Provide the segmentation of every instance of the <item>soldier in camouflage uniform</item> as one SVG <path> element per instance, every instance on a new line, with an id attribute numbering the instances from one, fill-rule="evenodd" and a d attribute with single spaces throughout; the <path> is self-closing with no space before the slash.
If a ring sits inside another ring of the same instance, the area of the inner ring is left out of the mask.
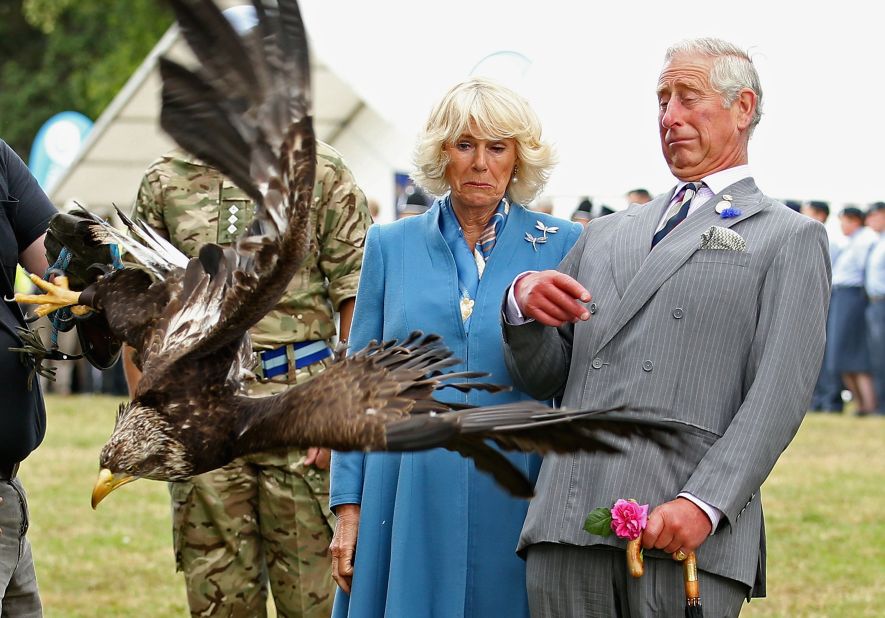
<path id="1" fill-rule="evenodd" d="M 191 616 L 253 617 L 266 615 L 268 579 L 279 617 L 327 618 L 330 614 L 334 589 L 327 552 L 334 523 L 328 508 L 328 450 L 312 449 L 251 455 L 186 482 L 171 483 L 174 543 L 177 567 L 185 574 Z M 253 349 L 262 355 L 261 380 L 245 384 L 248 392 L 256 396 L 273 394 L 311 377 L 327 367 L 331 359 L 329 344 L 336 333 L 332 310 L 341 312 L 341 339 L 347 338 L 359 276 L 365 234 L 371 222 L 365 198 L 337 151 L 318 142 L 316 179 L 311 214 L 312 250 L 277 306 L 250 331 Z M 204 243 L 230 244 L 242 233 L 252 218 L 253 204 L 242 191 L 212 168 L 180 151 L 174 151 L 149 166 L 138 193 L 134 215 L 162 234 L 184 253 L 194 257 Z M 128 354 L 124 354 L 129 374 L 137 376 Z"/>

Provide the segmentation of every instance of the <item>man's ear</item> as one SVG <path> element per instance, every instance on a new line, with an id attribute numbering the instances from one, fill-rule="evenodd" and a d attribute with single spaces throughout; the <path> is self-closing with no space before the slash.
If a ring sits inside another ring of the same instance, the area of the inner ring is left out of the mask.
<path id="1" fill-rule="evenodd" d="M 744 88 L 740 92 L 738 96 L 731 106 L 735 110 L 738 128 L 745 131 L 750 125 L 756 110 L 757 100 L 757 96 L 755 92 L 748 88 Z"/>

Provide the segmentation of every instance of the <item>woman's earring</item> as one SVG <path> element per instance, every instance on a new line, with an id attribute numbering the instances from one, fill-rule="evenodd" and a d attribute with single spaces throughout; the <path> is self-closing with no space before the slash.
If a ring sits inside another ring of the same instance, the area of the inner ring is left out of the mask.
<path id="1" fill-rule="evenodd" d="M 516 183 L 518 180 L 517 175 L 518 169 L 519 168 L 515 165 L 513 169 L 512 180 L 513 183 Z"/>

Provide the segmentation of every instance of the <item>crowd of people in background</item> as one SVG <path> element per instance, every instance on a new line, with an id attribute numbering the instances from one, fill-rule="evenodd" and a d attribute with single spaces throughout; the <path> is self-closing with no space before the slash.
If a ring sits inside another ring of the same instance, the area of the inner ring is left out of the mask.
<path id="1" fill-rule="evenodd" d="M 862 416 L 885 413 L 885 240 L 885 202 L 875 202 L 865 211 L 855 206 L 844 207 L 839 214 L 840 234 L 828 227 L 832 270 L 832 291 L 827 327 L 827 348 L 810 407 L 811 412 L 843 413 L 843 392 L 849 392 L 857 415 Z M 801 212 L 825 224 L 830 216 L 829 203 L 811 200 L 801 206 Z"/>

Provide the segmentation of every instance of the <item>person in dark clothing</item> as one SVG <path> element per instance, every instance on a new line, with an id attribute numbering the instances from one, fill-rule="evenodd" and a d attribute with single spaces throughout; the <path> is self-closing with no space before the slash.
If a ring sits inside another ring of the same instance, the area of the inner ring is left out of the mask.
<path id="1" fill-rule="evenodd" d="M 16 329 L 26 327 L 21 310 L 13 300 L 16 267 L 19 263 L 28 271 L 42 275 L 48 267 L 45 256 L 44 239 L 49 219 L 57 212 L 24 163 L 6 143 L 0 140 L 0 282 L 3 300 L 0 304 L 0 373 L 3 377 L 3 405 L 0 409 L 0 614 L 21 618 L 43 616 L 31 550 L 27 537 L 28 519 L 25 492 L 17 476 L 19 465 L 42 441 L 45 430 L 45 410 L 40 386 L 29 365 L 20 354 L 8 349 L 23 345 Z"/>

